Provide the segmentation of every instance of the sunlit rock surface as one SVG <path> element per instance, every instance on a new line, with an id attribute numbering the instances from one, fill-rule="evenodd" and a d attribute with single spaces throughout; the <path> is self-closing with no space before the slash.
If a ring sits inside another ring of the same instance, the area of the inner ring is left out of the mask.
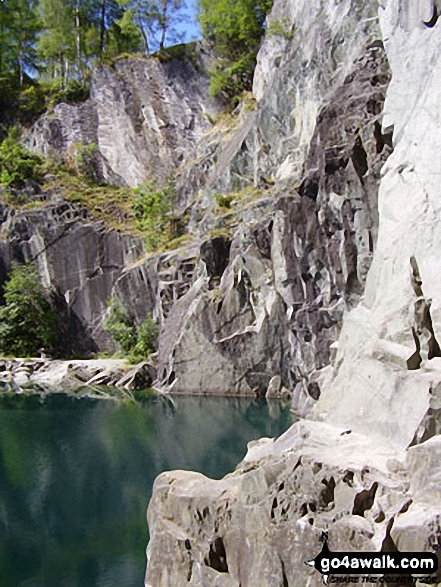
<path id="1" fill-rule="evenodd" d="M 236 116 L 237 128 L 229 132 L 211 154 L 212 142 L 200 141 L 199 152 L 209 145 L 208 153 L 180 180 L 193 187 L 197 169 L 201 182 L 202 166 L 207 166 L 200 197 L 189 208 L 192 228 L 199 238 L 206 239 L 207 230 L 223 235 L 205 242 L 196 258 L 196 270 L 190 289 L 178 299 L 162 326 L 159 348 L 158 385 L 175 393 L 232 393 L 264 396 L 272 376 L 281 376 L 283 385 L 293 393 L 295 409 L 306 414 L 320 394 L 319 373 L 330 361 L 332 344 L 337 340 L 344 311 L 356 304 L 362 292 L 376 243 L 378 223 L 377 200 L 380 171 L 391 151 L 391 135 L 381 131 L 381 113 L 390 75 L 382 44 L 375 3 L 357 2 L 341 3 L 332 10 L 326 1 L 305 8 L 305 24 L 298 8 L 299 29 L 289 42 L 277 34 L 264 42 L 255 79 L 265 78 L 264 64 L 277 55 L 279 66 L 273 70 L 271 83 L 253 111 L 243 108 Z M 234 203 L 220 214 L 215 193 L 229 194 Z M 205 252 L 212 249 L 221 261 L 213 266 Z M 272 19 L 287 9 L 276 3 Z M 317 31 L 311 42 L 310 29 Z M 319 35 L 324 17 L 323 37 Z"/>
<path id="2" fill-rule="evenodd" d="M 386 100 L 383 127 L 394 128 L 394 152 L 385 164 L 379 195 L 380 228 L 374 260 L 368 276 L 364 301 L 345 321 L 334 368 L 326 385 L 326 391 L 315 414 L 339 425 L 350 423 L 353 428 L 363 432 L 375 432 L 403 445 L 410 443 L 428 409 L 436 400 L 433 393 L 440 381 L 439 360 L 441 353 L 437 338 L 441 317 L 441 261 L 438 253 L 441 236 L 438 219 L 441 207 L 438 181 L 441 165 L 438 155 L 441 138 L 440 117 L 437 106 L 441 89 L 438 83 L 440 40 L 437 34 L 438 26 L 428 27 L 422 22 L 427 19 L 427 3 L 420 2 L 418 11 L 413 3 L 390 1 L 379 7 L 386 49 L 393 74 Z"/>
<path id="3" fill-rule="evenodd" d="M 149 545 L 146 587 L 171 587 L 212 585 L 238 587 L 321 586 L 322 576 L 304 564 L 320 552 L 322 531 L 329 531 L 329 549 L 341 551 L 435 551 L 439 546 L 441 515 L 439 496 L 439 469 L 440 349 L 437 339 L 440 317 L 440 245 L 438 216 L 441 202 L 438 186 L 441 135 L 439 122 L 441 43 L 434 2 L 383 0 L 378 2 L 332 1 L 321 2 L 275 2 L 274 14 L 303 15 L 312 35 L 313 23 L 320 30 L 320 19 L 338 29 L 341 18 L 348 24 L 352 15 L 358 14 L 350 26 L 351 41 L 341 43 L 335 68 L 339 69 L 345 46 L 353 46 L 352 38 L 364 34 L 363 5 L 372 24 L 378 9 L 381 28 L 375 47 L 384 44 L 393 76 L 385 104 L 381 133 L 377 126 L 376 137 L 389 144 L 392 130 L 394 151 L 385 164 L 378 199 L 379 226 L 371 242 L 375 242 L 373 263 L 368 270 L 365 293 L 345 316 L 338 344 L 332 344 L 331 365 L 316 378 L 321 394 L 309 419 L 298 422 L 277 441 L 263 440 L 253 446 L 236 471 L 221 481 L 212 481 L 192 472 L 165 473 L 157 479 L 148 515 L 152 538 Z M 271 46 L 267 40 L 259 60 L 262 79 L 255 82 L 255 91 L 263 97 L 276 86 L 277 73 L 270 72 Z M 345 58 L 358 58 L 349 50 Z M 316 22 L 310 14 L 316 9 Z"/>
<path id="4" fill-rule="evenodd" d="M 162 181 L 177 167 L 184 162 L 195 144 L 212 125 L 211 119 L 216 117 L 223 106 L 210 96 L 208 79 L 206 71 L 210 64 L 210 57 L 203 47 L 194 43 L 174 50 L 164 50 L 161 56 L 148 59 L 141 56 L 117 59 L 112 65 L 100 67 L 93 72 L 89 101 L 79 105 L 62 103 L 41 118 L 34 126 L 27 140 L 28 146 L 35 152 L 67 161 L 72 160 L 81 146 L 95 145 L 94 160 L 97 176 L 111 183 L 124 184 L 134 187 L 154 176 Z"/>

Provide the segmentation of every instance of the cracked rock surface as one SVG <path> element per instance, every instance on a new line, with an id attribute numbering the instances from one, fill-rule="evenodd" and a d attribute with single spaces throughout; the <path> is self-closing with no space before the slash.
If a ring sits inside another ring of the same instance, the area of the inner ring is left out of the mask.
<path id="1" fill-rule="evenodd" d="M 31 210 L 15 211 L 8 208 L 4 210 L 1 226 L 2 232 L 0 240 L 1 273 L 3 282 L 13 260 L 24 262 L 34 261 L 43 285 L 52 290 L 60 311 L 64 312 L 66 319 L 65 353 L 90 353 L 109 345 L 109 339 L 102 326 L 107 309 L 107 300 L 111 297 L 113 286 L 125 266 L 136 259 L 142 251 L 141 243 L 132 236 L 108 229 L 101 223 L 89 218 L 87 211 L 78 205 L 62 202 Z"/>
<path id="2" fill-rule="evenodd" d="M 441 290 L 439 215 L 441 202 L 438 188 L 440 128 L 439 120 L 441 40 L 435 0 L 413 2 L 409 0 L 303 2 L 276 0 L 273 13 L 304 16 L 299 25 L 314 38 L 323 23 L 332 22 L 334 32 L 343 20 L 348 27 L 353 15 L 351 35 L 365 33 L 362 5 L 374 22 L 377 11 L 381 28 L 371 50 L 384 46 L 393 77 L 387 90 L 382 125 L 375 128 L 376 150 L 393 147 L 383 169 L 378 198 L 378 221 L 376 225 L 376 201 L 364 216 L 365 240 L 356 240 L 357 252 L 373 250 L 373 258 L 357 254 L 352 265 L 349 246 L 342 269 L 346 289 L 341 298 L 346 310 L 338 342 L 328 347 L 331 364 L 314 377 L 321 394 L 307 419 L 299 420 L 278 440 L 264 439 L 251 445 L 243 462 L 221 481 L 213 481 L 193 472 L 167 472 L 157 478 L 148 513 L 151 534 L 145 587 L 215 586 L 248 587 L 321 586 L 323 578 L 305 563 L 321 551 L 320 533 L 328 531 L 331 551 L 439 551 L 441 531 L 439 433 L 441 367 L 439 345 Z M 339 173 L 351 165 L 360 190 L 370 183 L 366 173 L 366 142 L 362 132 L 354 137 L 350 153 L 335 139 L 320 156 L 312 139 L 297 192 L 303 200 L 318 201 L 326 183 L 331 202 L 342 189 Z M 262 104 L 275 86 L 280 73 L 267 65 L 280 57 L 270 42 L 264 43 L 259 59 L 262 77 L 254 82 Z M 293 273 L 285 272 L 278 293 L 288 308 L 296 300 Z M 353 45 L 343 41 L 334 52 L 338 72 L 345 47 Z M 296 262 L 301 258 L 299 243 L 295 241 Z M 316 183 L 324 164 L 329 172 Z M 317 118 L 315 137 L 320 130 L 321 116 Z M 441 584 L 439 571 L 434 584 Z M 344 57 L 357 59 L 350 51 Z"/>
<path id="3" fill-rule="evenodd" d="M 222 141 L 211 159 L 201 196 L 189 209 L 196 235 L 204 241 L 195 258 L 195 271 L 188 291 L 182 294 L 162 324 L 159 348 L 158 386 L 176 393 L 198 393 L 264 395 L 273 376 L 281 376 L 282 384 L 294 395 L 293 406 L 301 413 L 307 413 L 320 394 L 319 374 L 329 363 L 345 310 L 354 307 L 361 296 L 377 240 L 378 222 L 377 199 L 381 168 L 392 151 L 391 135 L 381 129 L 382 109 L 391 72 L 382 46 L 375 3 L 351 2 L 351 10 L 339 8 L 324 17 L 328 2 L 318 2 L 314 13 L 304 15 L 310 27 L 324 26 L 324 33 L 313 47 L 308 27 L 288 44 L 264 41 L 255 78 L 255 86 L 271 50 L 277 52 L 279 63 L 277 73 L 253 112 L 238 114 L 238 128 Z M 227 192 L 235 186 L 244 186 L 255 181 L 252 198 L 237 195 L 223 222 L 232 225 L 219 237 L 207 240 L 206 231 L 220 227 L 213 191 Z M 284 144 L 296 161 L 294 168 L 289 166 L 280 146 Z M 286 9 L 276 2 L 274 14 Z M 336 69 L 336 52 L 343 59 Z M 302 124 L 293 123 L 295 110 Z M 184 179 L 192 184 L 190 171 Z M 312 112 L 307 131 L 303 128 Z M 290 138 L 282 138 L 289 128 Z M 351 28 L 358 34 L 348 36 Z"/>
<path id="4" fill-rule="evenodd" d="M 112 183 L 128 185 L 134 187 L 154 176 L 162 182 L 177 166 L 185 163 L 185 159 L 203 133 L 211 127 L 210 119 L 215 118 L 223 106 L 210 96 L 208 78 L 206 72 L 210 65 L 210 56 L 202 45 L 194 43 L 183 47 L 180 54 L 163 52 L 162 57 L 143 58 L 142 56 L 116 59 L 112 66 L 102 66 L 94 71 L 91 82 L 90 99 L 83 104 L 76 105 L 61 103 L 38 120 L 27 138 L 27 146 L 36 153 L 57 158 L 65 161 L 72 158 L 80 145 L 96 145 L 94 161 L 98 178 Z"/>

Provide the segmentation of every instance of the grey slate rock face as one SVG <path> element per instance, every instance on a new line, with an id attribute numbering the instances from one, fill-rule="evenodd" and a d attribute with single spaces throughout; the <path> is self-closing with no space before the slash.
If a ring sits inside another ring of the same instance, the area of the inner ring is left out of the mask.
<path id="1" fill-rule="evenodd" d="M 440 435 L 441 365 L 438 339 L 441 328 L 440 195 L 440 63 L 441 39 L 436 21 L 436 0 L 385 0 L 381 2 L 276 0 L 272 19 L 283 16 L 298 21 L 300 41 L 306 48 L 329 37 L 338 39 L 341 29 L 361 39 L 369 26 L 365 20 L 378 10 L 385 47 L 393 75 L 386 94 L 382 132 L 378 120 L 389 75 L 385 63 L 369 57 L 382 50 L 378 41 L 357 56 L 358 65 L 327 93 L 308 143 L 308 152 L 293 193 L 285 194 L 272 228 L 271 259 L 275 259 L 275 286 L 287 306 L 292 336 L 308 334 L 313 338 L 303 344 L 292 344 L 291 365 L 307 374 L 322 341 L 321 358 L 332 362 L 321 375 L 316 371 L 294 388 L 294 400 L 304 416 L 317 399 L 312 412 L 276 440 L 263 439 L 249 445 L 246 457 L 233 473 L 216 482 L 199 474 L 180 471 L 163 473 L 156 481 L 148 513 L 150 535 L 145 587 L 168 587 L 179 585 L 237 587 L 320 587 L 324 578 L 312 567 L 305 566 L 322 549 L 321 533 L 327 532 L 331 552 L 439 552 L 440 518 Z M 338 343 L 327 344 L 338 325 L 317 328 L 319 311 L 329 311 L 333 299 L 346 312 Z M 264 44 L 260 61 L 264 76 L 256 85 L 264 102 L 264 90 L 277 87 L 277 74 L 268 65 L 281 56 Z M 342 38 L 332 49 L 337 74 L 347 66 L 352 38 Z M 388 132 L 393 126 L 393 152 L 379 171 L 391 148 Z M 431 580 L 440 585 L 440 571 Z M 390 577 L 404 585 L 404 578 Z"/>
<path id="2" fill-rule="evenodd" d="M 153 57 L 148 59 L 141 56 L 116 60 L 112 66 L 103 66 L 94 71 L 91 82 L 90 99 L 83 104 L 75 105 L 61 103 L 35 123 L 26 141 L 29 148 L 38 154 L 50 155 L 65 161 L 73 158 L 80 145 L 96 145 L 95 161 L 98 178 L 114 184 L 125 184 L 134 187 L 154 176 L 161 182 L 179 166 L 184 164 L 195 144 L 212 126 L 211 119 L 215 118 L 224 105 L 210 97 L 206 71 L 210 64 L 210 55 L 201 44 L 190 44 L 178 58 L 166 54 L 161 58 Z"/>
<path id="3" fill-rule="evenodd" d="M 297 180 L 292 179 L 276 185 L 264 198 L 271 203 L 263 216 L 257 206 L 250 206 L 246 221 L 240 224 L 232 241 L 227 267 L 215 268 L 219 240 L 207 240 L 200 249 L 200 279 L 196 281 L 165 322 L 160 339 L 158 374 L 163 387 L 173 384 L 173 392 L 264 394 L 272 377 L 281 374 L 284 387 L 296 391 L 295 407 L 299 409 L 306 402 L 309 410 L 320 394 L 317 373 L 330 363 L 330 345 L 337 340 L 344 311 L 355 306 L 363 292 L 366 275 L 372 260 L 378 229 L 377 195 L 381 168 L 391 152 L 390 135 L 382 136 L 380 123 L 383 104 L 390 76 L 383 48 L 367 46 L 363 51 L 350 74 L 329 94 L 319 113 L 301 174 Z M 264 99 L 258 107 L 257 120 L 262 120 L 267 107 Z M 204 217 L 208 225 L 215 214 L 213 209 Z M 221 278 L 217 289 L 212 285 L 215 273 Z M 285 99 L 284 106 L 289 112 L 289 100 Z M 198 365 L 199 374 L 195 374 L 194 365 Z"/>
<path id="4" fill-rule="evenodd" d="M 382 136 L 380 120 L 389 74 L 373 5 L 354 1 L 348 17 L 322 21 L 320 35 L 300 32 L 292 39 L 265 39 L 255 79 L 259 104 L 239 108 L 231 127 L 210 122 L 221 106 L 209 97 L 206 72 L 211 57 L 201 47 L 183 59 L 120 59 L 111 67 L 101 67 L 94 73 L 90 100 L 80 106 L 61 104 L 37 123 L 28 139 L 38 152 L 56 151 L 69 158 L 78 144 L 98 144 L 96 167 L 107 181 L 135 185 L 154 175 L 163 181 L 172 168 L 177 170 L 178 207 L 188 210 L 194 241 L 176 252 L 155 255 L 139 262 L 140 244 L 87 220 L 52 229 L 55 233 L 42 239 L 52 241 L 61 232 L 69 248 L 86 241 L 72 260 L 64 261 L 61 247 L 51 246 L 43 256 L 36 245 L 29 253 L 28 241 L 36 242 L 37 222 L 45 223 L 43 212 L 38 220 L 24 219 L 23 235 L 10 239 L 14 258 L 36 256 L 44 282 L 55 286 L 100 349 L 111 344 L 101 327 L 110 295 L 119 299 L 138 324 L 150 313 L 160 326 L 157 385 L 178 392 L 264 395 L 273 376 L 281 376 L 283 386 L 295 393 L 294 406 L 308 411 L 320 394 L 318 373 L 330 363 L 332 344 L 337 340 L 344 311 L 358 304 L 377 239 L 377 197 L 380 169 L 390 153 L 390 136 Z M 207 238 L 207 231 L 220 225 L 213 192 L 226 193 L 252 185 L 261 193 L 255 201 L 231 209 L 232 227 L 227 235 Z M 308 15 L 296 25 L 309 32 Z M 352 36 L 351 28 L 363 22 L 362 33 Z M 285 13 L 291 18 L 291 6 L 288 2 Z M 87 280 L 79 279 L 80 267 Z"/>
<path id="5" fill-rule="evenodd" d="M 110 341 L 102 326 L 107 309 L 106 301 L 111 297 L 113 286 L 126 265 L 138 257 L 142 249 L 141 245 L 135 238 L 105 228 L 103 224 L 89 219 L 87 211 L 76 205 L 59 203 L 32 210 L 7 214 L 2 225 L 3 237 L 1 241 L 2 261 L 5 279 L 13 259 L 21 262 L 34 261 L 44 286 L 52 291 L 58 308 L 68 321 L 66 335 L 68 339 L 66 351 L 85 353 L 109 347 Z"/>

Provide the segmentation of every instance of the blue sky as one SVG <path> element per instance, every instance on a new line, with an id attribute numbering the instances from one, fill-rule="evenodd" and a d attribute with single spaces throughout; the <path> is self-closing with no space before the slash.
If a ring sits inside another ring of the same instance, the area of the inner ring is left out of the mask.
<path id="1" fill-rule="evenodd" d="M 178 25 L 177 28 L 178 32 L 185 35 L 184 42 L 189 42 L 193 40 L 201 38 L 201 33 L 200 28 L 197 22 L 197 18 L 196 14 L 197 10 L 197 0 L 188 0 L 187 5 L 187 9 L 185 12 L 188 18 L 188 22 Z"/>

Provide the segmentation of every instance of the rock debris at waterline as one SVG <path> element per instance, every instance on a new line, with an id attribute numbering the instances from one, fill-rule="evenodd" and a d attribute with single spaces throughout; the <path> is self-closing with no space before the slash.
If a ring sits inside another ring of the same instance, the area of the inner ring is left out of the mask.
<path id="1" fill-rule="evenodd" d="M 29 392 L 52 393 L 62 391 L 66 393 L 75 393 L 80 390 L 84 393 L 100 393 L 105 396 L 104 388 L 116 388 L 127 391 L 133 391 L 144 390 L 151 387 L 156 375 L 154 367 L 146 361 L 134 366 L 121 359 L 69 360 L 55 360 L 44 358 L 37 358 L 33 359 L 0 359 L 0 393 L 11 391 L 16 393 Z"/>

